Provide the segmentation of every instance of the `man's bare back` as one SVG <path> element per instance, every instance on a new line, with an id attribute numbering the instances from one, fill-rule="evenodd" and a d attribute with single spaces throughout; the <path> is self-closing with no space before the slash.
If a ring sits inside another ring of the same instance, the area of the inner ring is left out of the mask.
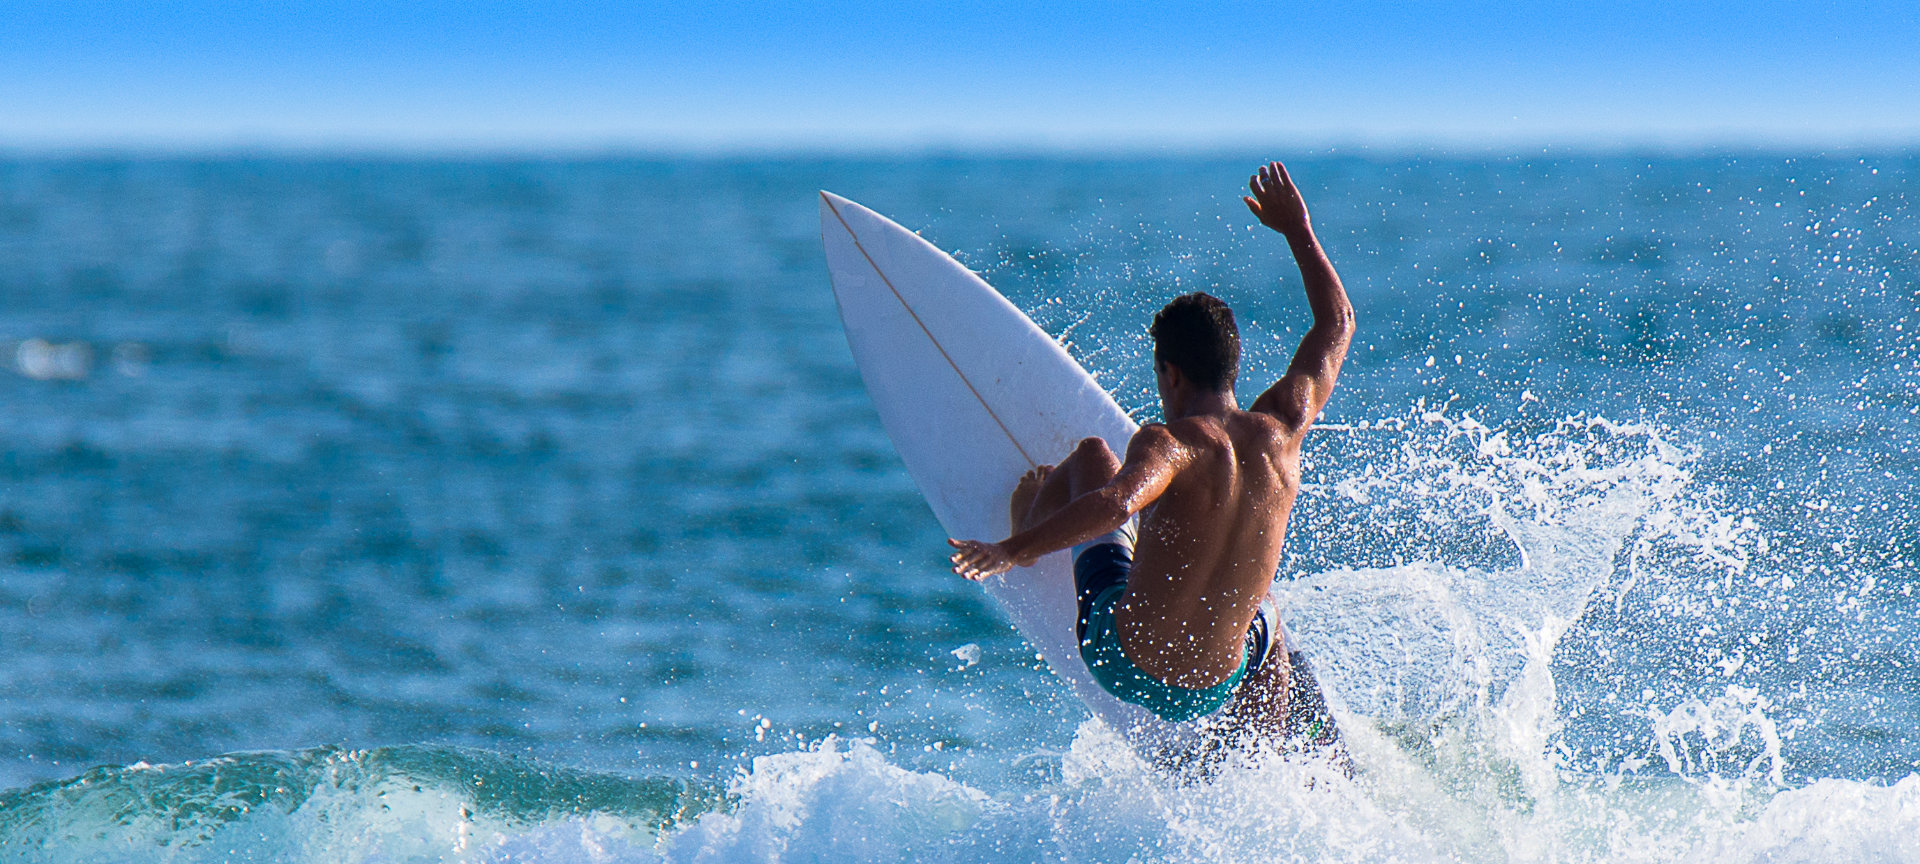
<path id="1" fill-rule="evenodd" d="M 1051 551 L 1114 538 L 1138 514 L 1139 538 L 1117 564 L 1117 587 L 1101 595 L 1100 620 L 1117 640 L 1120 658 L 1093 647 L 1102 634 L 1082 634 L 1082 652 L 1090 666 L 1129 665 L 1117 684 L 1112 669 L 1096 669 L 1096 680 L 1119 696 L 1176 720 L 1180 706 L 1193 701 L 1223 713 L 1230 725 L 1277 733 L 1286 722 L 1290 676 L 1287 662 L 1254 662 L 1250 628 L 1268 627 L 1272 642 L 1279 642 L 1278 622 L 1262 612 L 1278 562 L 1299 483 L 1299 445 L 1330 395 L 1353 333 L 1353 313 L 1340 282 L 1312 233 L 1304 203 L 1280 163 L 1271 163 L 1252 178 L 1247 205 L 1262 222 L 1285 236 L 1300 267 L 1314 320 L 1285 375 L 1243 412 L 1232 390 L 1239 363 L 1239 334 L 1226 304 L 1201 293 L 1178 298 L 1154 319 L 1155 371 L 1166 423 L 1142 426 L 1120 460 L 1098 439 L 1085 440 L 1058 466 L 1040 466 L 1021 479 L 1010 503 L 1012 535 L 998 544 L 954 539 L 954 571 L 976 580 L 1026 564 Z M 1083 629 L 1094 599 L 1081 585 Z"/>
<path id="2" fill-rule="evenodd" d="M 1161 495 L 1142 514 L 1129 591 L 1117 610 L 1123 647 L 1140 667 L 1168 683 L 1197 689 L 1224 681 L 1242 661 L 1244 633 L 1268 592 L 1278 565 L 1288 519 L 1298 487 L 1298 439 L 1269 415 L 1232 410 L 1216 415 L 1190 416 L 1166 425 L 1142 429 L 1151 446 L 1168 450 L 1167 458 L 1181 467 Z"/>

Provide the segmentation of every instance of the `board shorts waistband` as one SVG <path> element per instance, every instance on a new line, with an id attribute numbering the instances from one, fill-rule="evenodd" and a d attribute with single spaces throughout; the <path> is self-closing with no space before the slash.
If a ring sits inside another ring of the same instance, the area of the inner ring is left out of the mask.
<path id="1" fill-rule="evenodd" d="M 1082 555 L 1091 548 L 1102 545 L 1114 545 L 1122 547 L 1130 558 L 1137 541 L 1138 516 L 1129 518 L 1124 524 L 1112 531 L 1072 547 L 1071 555 L 1076 564 Z"/>

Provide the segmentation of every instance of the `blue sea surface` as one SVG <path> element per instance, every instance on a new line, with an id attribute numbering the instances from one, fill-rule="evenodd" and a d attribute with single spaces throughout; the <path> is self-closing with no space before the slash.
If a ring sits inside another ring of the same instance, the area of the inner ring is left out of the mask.
<path id="1" fill-rule="evenodd" d="M 1251 221 L 1238 194 L 1263 154 L 1145 158 L 1012 157 L 505 159 L 9 157 L 0 160 L 0 824 L 0 858 L 41 861 L 1278 861 L 1920 861 L 1920 210 L 1920 154 L 1644 156 L 1545 152 L 1510 157 L 1318 153 L 1287 160 L 1357 309 L 1360 331 L 1335 397 L 1308 445 L 1305 483 L 1276 590 L 1351 739 L 1353 778 L 1303 757 L 1246 753 L 1204 782 L 1154 771 L 1084 712 L 978 589 L 946 572 L 944 536 L 881 430 L 843 339 L 821 252 L 816 189 L 844 194 L 912 228 L 980 273 L 1064 343 L 1140 421 L 1156 418 L 1145 322 L 1173 294 L 1207 289 L 1234 304 L 1246 338 L 1243 401 L 1280 373 L 1309 320 L 1286 244 Z"/>

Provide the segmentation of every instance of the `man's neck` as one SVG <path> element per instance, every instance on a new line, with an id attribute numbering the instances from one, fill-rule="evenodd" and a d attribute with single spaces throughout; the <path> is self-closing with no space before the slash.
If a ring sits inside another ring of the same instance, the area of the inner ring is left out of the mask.
<path id="1" fill-rule="evenodd" d="M 1198 392 L 1183 394 L 1184 398 L 1166 406 L 1166 420 L 1170 422 L 1189 417 L 1207 415 L 1223 415 L 1238 409 L 1238 404 L 1232 389 L 1214 392 Z"/>

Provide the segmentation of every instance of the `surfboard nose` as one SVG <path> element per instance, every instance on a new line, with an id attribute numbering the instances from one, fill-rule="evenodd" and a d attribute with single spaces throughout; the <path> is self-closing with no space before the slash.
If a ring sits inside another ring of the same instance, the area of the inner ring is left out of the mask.
<path id="1" fill-rule="evenodd" d="M 830 227 L 836 224 L 837 209 L 834 202 L 840 197 L 825 190 L 819 190 L 821 224 L 823 237 L 828 233 Z"/>
<path id="2" fill-rule="evenodd" d="M 837 226 L 849 234 L 853 233 L 854 228 L 846 223 L 849 215 L 861 213 L 865 208 L 841 196 L 825 190 L 819 190 L 821 216 L 823 236 L 831 231 L 833 226 Z"/>

